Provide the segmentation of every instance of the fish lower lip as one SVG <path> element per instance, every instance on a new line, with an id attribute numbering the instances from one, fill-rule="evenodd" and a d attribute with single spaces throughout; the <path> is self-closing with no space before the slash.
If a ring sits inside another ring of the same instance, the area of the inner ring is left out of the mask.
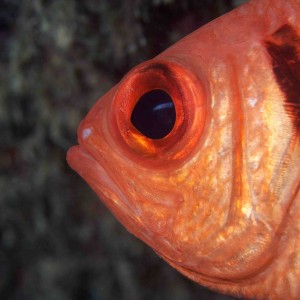
<path id="1" fill-rule="evenodd" d="M 112 178 L 109 173 L 102 164 L 90 155 L 88 151 L 81 145 L 77 145 L 70 148 L 67 153 L 67 161 L 71 168 L 77 172 L 91 187 L 105 204 L 112 210 L 121 209 L 124 214 L 127 210 L 127 213 L 137 210 L 136 209 L 133 204 L 129 202 L 127 198 Z"/>
<path id="2" fill-rule="evenodd" d="M 77 172 L 81 177 L 85 178 L 84 174 L 88 172 L 88 170 L 84 172 L 85 168 L 83 166 L 88 165 L 86 166 L 90 166 L 91 163 L 98 163 L 82 146 L 78 145 L 77 145 L 70 148 L 67 153 L 67 161 L 70 167 Z"/>

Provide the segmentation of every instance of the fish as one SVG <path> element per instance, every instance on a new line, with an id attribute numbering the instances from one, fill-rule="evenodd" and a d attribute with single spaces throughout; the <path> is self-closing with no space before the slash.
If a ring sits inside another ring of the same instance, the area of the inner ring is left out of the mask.
<path id="1" fill-rule="evenodd" d="M 78 128 L 78 143 L 67 151 L 67 162 L 90 186 L 109 209 L 128 231 L 147 244 L 163 259 L 181 273 L 197 283 L 224 294 L 251 299 L 298 299 L 300 294 L 300 0 L 252 0 L 207 24 L 180 40 L 157 56 L 134 67 L 121 80 L 96 102 Z"/>

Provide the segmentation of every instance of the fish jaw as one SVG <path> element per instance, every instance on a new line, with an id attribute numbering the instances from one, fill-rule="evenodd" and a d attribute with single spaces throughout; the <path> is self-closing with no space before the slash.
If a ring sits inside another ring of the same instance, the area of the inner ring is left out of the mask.
<path id="1" fill-rule="evenodd" d="M 122 178 L 126 177 L 128 178 L 133 177 L 138 172 L 144 173 L 140 170 L 130 172 L 126 172 L 133 169 L 132 163 L 126 159 L 119 153 L 109 149 L 110 145 L 106 139 L 104 132 L 99 133 L 93 124 L 90 123 L 93 118 L 93 111 L 80 125 L 78 129 L 79 144 L 70 148 L 67 153 L 67 161 L 71 168 L 79 174 L 89 185 L 119 221 L 131 233 L 149 245 L 158 253 L 169 253 L 170 257 L 175 261 L 182 261 L 182 253 L 169 242 L 169 234 L 171 231 L 173 217 L 182 202 L 182 198 L 180 194 L 171 190 L 155 191 L 155 196 L 150 192 L 144 193 L 136 190 L 132 183 L 127 182 L 123 183 Z M 98 109 L 102 110 L 105 99 L 102 100 Z M 141 186 L 144 180 L 142 176 L 139 185 Z M 167 221 L 166 215 L 171 216 Z M 154 179 L 158 174 L 153 174 Z M 150 185 L 145 182 L 144 185 Z M 106 136 L 110 140 L 109 135 Z"/>
<path id="2" fill-rule="evenodd" d="M 125 215 L 130 216 L 135 208 L 129 203 L 122 192 L 108 174 L 104 167 L 85 150 L 83 146 L 77 145 L 70 148 L 67 154 L 67 161 L 71 168 L 75 171 L 88 183 L 101 199 L 110 199 L 108 204 L 112 202 L 121 208 Z M 116 199 L 123 200 L 118 202 Z M 111 209 L 112 209 L 112 205 L 109 205 Z M 84 164 L 84 168 L 82 167 Z"/>

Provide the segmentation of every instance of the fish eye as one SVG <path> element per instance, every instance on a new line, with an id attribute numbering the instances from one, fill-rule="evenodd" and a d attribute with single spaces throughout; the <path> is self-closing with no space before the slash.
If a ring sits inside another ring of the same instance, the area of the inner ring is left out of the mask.
<path id="1" fill-rule="evenodd" d="M 159 139 L 163 138 L 169 134 L 172 130 L 175 124 L 176 117 L 176 113 L 174 103 L 170 95 L 166 92 L 160 89 L 155 89 L 145 93 L 140 97 L 133 110 L 131 116 L 131 121 L 134 126 L 145 136 L 151 139 Z"/>
<path id="2" fill-rule="evenodd" d="M 197 75 L 180 63 L 168 61 L 151 60 L 137 66 L 125 76 L 119 84 L 115 93 L 110 110 L 109 128 L 120 150 L 125 152 L 126 157 L 152 167 L 158 166 L 173 165 L 177 162 L 183 161 L 192 151 L 202 135 L 206 117 L 206 91 L 204 81 L 199 78 L 199 69 Z"/>

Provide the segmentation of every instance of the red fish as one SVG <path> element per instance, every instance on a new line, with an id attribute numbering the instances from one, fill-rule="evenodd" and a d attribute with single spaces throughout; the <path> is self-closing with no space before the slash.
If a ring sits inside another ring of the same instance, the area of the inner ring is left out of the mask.
<path id="1" fill-rule="evenodd" d="M 97 102 L 80 125 L 78 132 L 79 145 L 70 148 L 67 158 L 71 167 L 82 176 L 116 217 L 129 231 L 149 245 L 165 260 L 180 272 L 198 283 L 223 293 L 247 298 L 262 299 L 298 299 L 300 294 L 300 0 L 253 0 L 195 31 L 153 59 L 139 65 L 132 70 L 114 87 Z"/>

